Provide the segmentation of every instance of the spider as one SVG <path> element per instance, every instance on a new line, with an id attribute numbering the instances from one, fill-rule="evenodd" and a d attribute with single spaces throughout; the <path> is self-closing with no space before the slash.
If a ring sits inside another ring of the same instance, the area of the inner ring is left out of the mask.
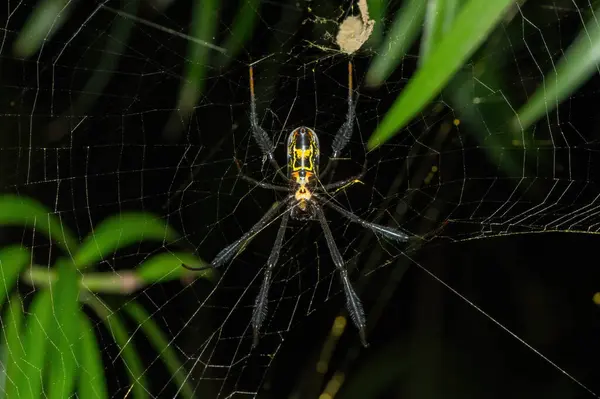
<path id="1" fill-rule="evenodd" d="M 352 136 L 355 113 L 352 82 L 352 63 L 348 62 L 348 109 L 345 121 L 336 134 L 332 144 L 332 154 L 324 170 L 319 174 L 320 145 L 318 137 L 313 129 L 303 126 L 294 129 L 289 135 L 287 141 L 287 176 L 283 173 L 274 156 L 275 147 L 268 135 L 258 122 L 254 89 L 253 67 L 249 67 L 250 95 L 250 119 L 252 134 L 264 156 L 274 168 L 278 176 L 288 183 L 287 187 L 259 181 L 244 174 L 236 160 L 239 172 L 239 177 L 255 186 L 289 193 L 286 197 L 268 210 L 250 229 L 237 240 L 220 251 L 213 260 L 208 268 L 219 268 L 232 259 L 249 238 L 261 231 L 265 227 L 277 216 L 281 213 L 281 222 L 264 271 L 263 280 L 254 304 L 252 317 L 253 337 L 253 348 L 258 344 L 260 329 L 266 317 L 268 301 L 268 293 L 271 283 L 273 270 L 278 260 L 289 218 L 302 221 L 315 220 L 319 222 L 323 231 L 327 245 L 336 268 L 339 272 L 349 314 L 358 331 L 362 345 L 368 346 L 365 333 L 366 317 L 360 300 L 353 288 L 344 265 L 344 260 L 336 244 L 323 211 L 323 206 L 327 206 L 353 222 L 357 223 L 379 235 L 401 242 L 409 241 L 409 235 L 400 230 L 366 221 L 338 205 L 325 199 L 326 196 L 332 197 L 328 190 L 344 188 L 359 181 L 366 172 L 366 161 L 360 174 L 343 180 L 323 185 L 321 180 L 327 175 Z M 202 270 L 207 268 L 193 268 L 183 265 L 189 270 Z"/>

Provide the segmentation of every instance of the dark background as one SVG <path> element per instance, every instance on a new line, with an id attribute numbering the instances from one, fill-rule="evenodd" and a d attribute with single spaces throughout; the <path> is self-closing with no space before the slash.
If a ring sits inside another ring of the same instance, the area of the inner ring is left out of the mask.
<path id="1" fill-rule="evenodd" d="M 318 397 L 334 374 L 345 376 L 338 397 L 529 397 L 591 397 L 560 371 L 564 370 L 598 393 L 599 311 L 591 296 L 599 290 L 600 274 L 595 264 L 595 217 L 581 217 L 571 224 L 558 225 L 560 218 L 594 202 L 598 85 L 596 76 L 535 129 L 534 138 L 565 137 L 563 142 L 528 150 L 526 168 L 522 167 L 523 150 L 510 148 L 505 122 L 488 116 L 508 106 L 505 97 L 521 105 L 541 81 L 539 68 L 546 72 L 582 26 L 576 9 L 529 2 L 512 22 L 499 28 L 499 40 L 476 55 L 502 79 L 502 95 L 482 91 L 472 76 L 475 61 L 466 66 L 437 101 L 386 146 L 367 154 L 364 143 L 417 67 L 418 42 L 384 86 L 372 90 L 361 86 L 372 55 L 369 51 L 353 56 L 358 100 L 356 131 L 335 177 L 357 174 L 366 156 L 370 168 L 364 182 L 339 195 L 340 202 L 363 218 L 401 227 L 428 240 L 401 245 L 380 240 L 334 214 L 326 214 L 367 311 L 370 348 L 362 349 L 352 323 L 335 343 L 325 373 L 315 371 L 335 316 L 344 313 L 344 299 L 320 229 L 314 224 L 290 223 L 270 297 L 269 314 L 259 348 L 251 353 L 251 308 L 277 226 L 266 228 L 224 272 L 209 302 L 198 308 L 215 286 L 202 279 L 187 287 L 180 282 L 151 286 L 137 295 L 169 335 L 180 334 L 174 343 L 197 386 L 198 397 L 210 397 L 234 391 L 260 391 L 260 397 Z M 314 15 L 330 15 L 339 22 L 350 7 L 325 3 L 309 12 L 306 5 L 262 3 L 257 30 L 226 69 L 209 60 L 204 89 L 188 122 L 167 135 L 165 127 L 174 114 L 188 47 L 187 41 L 142 25 L 135 25 L 115 71 L 91 108 L 78 111 L 83 88 L 105 55 L 110 27 L 118 17 L 103 9 L 69 42 L 97 4 L 79 5 L 59 32 L 46 44 L 40 56 L 25 60 L 10 55 L 11 42 L 33 6 L 23 7 L 11 17 L 1 58 L 2 91 L 0 161 L 2 191 L 37 197 L 82 236 L 106 216 L 131 209 L 158 213 L 177 228 L 201 258 L 208 260 L 252 225 L 280 195 L 269 190 L 255 189 L 236 178 L 233 156 L 244 161 L 246 173 L 261 177 L 261 155 L 249 132 L 248 63 L 270 56 L 255 66 L 259 114 L 267 133 L 278 139 L 277 158 L 285 163 L 283 142 L 291 128 L 302 125 L 314 127 L 320 135 L 324 160 L 346 112 L 347 56 L 311 47 L 310 42 L 334 46 L 322 38 L 325 30 L 335 32 L 336 23 L 316 24 Z M 176 1 L 162 13 L 142 2 L 138 16 L 183 32 L 190 23 L 190 4 Z M 177 391 L 153 351 L 138 334 L 135 342 L 147 365 L 154 396 L 170 397 Z M 129 387 L 122 365 L 113 358 L 119 351 L 99 323 L 100 348 L 105 349 L 107 378 L 114 397 L 122 397 Z M 101 271 L 133 268 L 156 247 L 145 244 L 115 254 L 100 266 Z M 487 130 L 451 123 L 473 110 L 452 97 L 462 90 L 490 100 L 477 110 Z M 222 2 L 215 43 L 227 37 L 238 3 Z M 567 195 L 538 217 L 512 222 L 510 218 L 547 200 L 556 201 L 562 192 Z M 31 241 L 21 230 L 0 232 L 2 241 Z M 492 318 L 539 351 L 528 348 L 493 322 Z M 503 168 L 512 156 L 519 167 L 516 171 Z M 44 243 L 37 238 L 33 244 L 43 257 Z M 391 19 L 399 5 L 392 1 L 388 14 Z M 434 165 L 438 170 L 428 182 L 424 180 Z M 202 367 L 202 362 L 230 367 Z M 424 271 L 439 277 L 451 290 Z M 562 162 L 567 150 L 571 163 Z"/>

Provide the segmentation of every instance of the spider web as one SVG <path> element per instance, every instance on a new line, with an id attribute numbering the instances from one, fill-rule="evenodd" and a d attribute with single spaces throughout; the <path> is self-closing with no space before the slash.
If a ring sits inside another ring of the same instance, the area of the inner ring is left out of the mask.
<path id="1" fill-rule="evenodd" d="M 444 387 L 473 398 L 494 391 L 500 397 L 515 390 L 541 396 L 552 391 L 578 398 L 590 394 L 565 375 L 565 371 L 597 393 L 600 389 L 590 364 L 598 357 L 598 344 L 590 338 L 600 329 L 591 299 L 599 275 L 584 261 L 600 225 L 597 178 L 596 77 L 533 129 L 512 137 L 507 120 L 541 82 L 593 9 L 592 4 L 548 1 L 518 7 L 494 37 L 497 43 L 465 65 L 440 98 L 386 145 L 368 153 L 365 143 L 419 64 L 418 48 L 410 50 L 398 69 L 381 88 L 366 88 L 364 82 L 372 51 L 353 56 L 358 101 L 354 135 L 335 171 L 335 180 L 357 175 L 366 159 L 368 171 L 363 181 L 334 194 L 336 201 L 365 220 L 402 228 L 416 238 L 405 244 L 389 242 L 327 210 L 328 221 L 368 315 L 370 349 L 361 352 L 357 332 L 344 313 L 343 293 L 323 235 L 317 223 L 290 222 L 269 294 L 268 312 L 258 347 L 252 350 L 252 309 L 277 228 L 277 219 L 251 240 L 215 281 L 196 279 L 152 285 L 119 300 L 120 306 L 139 300 L 168 335 L 197 397 L 297 397 L 370 396 L 359 389 L 378 380 L 367 372 L 383 365 L 396 372 L 381 375 L 390 381 L 381 396 L 401 391 L 410 397 L 443 396 Z M 188 116 L 177 104 L 178 90 L 185 81 L 184 68 L 196 62 L 187 52 L 189 41 L 178 36 L 190 27 L 189 4 L 144 1 L 131 13 L 172 31 L 165 32 L 114 12 L 128 7 L 115 2 L 69 5 L 73 14 L 33 57 L 21 59 L 12 52 L 16 37 L 34 5 L 10 1 L 2 34 L 2 93 L 0 161 L 2 191 L 38 198 L 82 237 L 108 216 L 136 209 L 156 213 L 182 233 L 184 243 L 207 262 L 251 227 L 282 194 L 249 185 L 238 177 L 234 159 L 240 160 L 246 175 L 280 184 L 249 132 L 248 64 L 255 61 L 257 103 L 261 124 L 276 144 L 276 158 L 285 165 L 285 139 L 292 128 L 306 124 L 319 133 L 323 162 L 347 110 L 347 57 L 335 50 L 334 37 L 340 21 L 354 11 L 349 4 L 265 3 L 253 11 L 259 15 L 253 38 L 227 68 L 209 61 L 197 104 Z M 131 327 L 132 339 L 143 357 L 151 397 L 174 397 L 181 393 L 138 327 Z M 112 397 L 123 397 L 130 390 L 119 348 L 100 321 L 94 321 Z M 99 270 L 121 273 L 166 248 L 146 243 L 115 252 L 99 265 Z M 216 39 L 228 37 L 237 3 L 220 5 Z M 34 235 L 32 247 L 35 254 L 49 248 Z M 127 38 L 118 28 L 125 20 L 132 24 Z M 527 347 L 502 329 L 512 330 L 531 347 Z M 32 297 L 36 287 L 27 287 L 24 297 Z M 394 378 L 401 378 L 402 388 L 393 387 Z M 546 356 L 559 366 L 551 366 L 541 358 Z"/>

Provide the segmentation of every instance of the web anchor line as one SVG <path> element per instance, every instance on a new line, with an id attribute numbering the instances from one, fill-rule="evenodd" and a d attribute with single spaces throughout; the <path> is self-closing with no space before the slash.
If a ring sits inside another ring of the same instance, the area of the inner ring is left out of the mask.
<path id="1" fill-rule="evenodd" d="M 600 398 L 600 396 L 587 386 L 563 368 L 561 367 L 546 356 L 507 327 L 505 326 L 466 297 L 453 288 L 440 278 L 420 264 L 409 257 L 407 254 L 403 254 L 422 270 L 425 272 L 435 280 L 462 300 L 471 306 L 494 323 L 503 330 L 527 348 L 536 354 L 547 363 L 563 374 L 580 387 L 596 398 Z"/>

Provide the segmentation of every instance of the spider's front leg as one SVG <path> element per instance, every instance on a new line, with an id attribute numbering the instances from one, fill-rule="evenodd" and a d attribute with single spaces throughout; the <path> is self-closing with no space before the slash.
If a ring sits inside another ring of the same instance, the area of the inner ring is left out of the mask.
<path id="1" fill-rule="evenodd" d="M 328 173 L 332 172 L 335 163 L 351 139 L 353 132 L 353 125 L 355 117 L 355 105 L 353 97 L 353 84 L 352 75 L 353 71 L 352 62 L 348 61 L 348 96 L 347 100 L 348 108 L 345 121 L 336 134 L 333 140 L 332 147 L 332 153 L 325 168 L 323 170 L 319 177 L 320 179 L 324 179 Z"/>
<path id="2" fill-rule="evenodd" d="M 254 86 L 253 68 L 251 65 L 249 69 L 250 89 L 251 98 L 250 111 L 250 119 L 252 134 L 263 154 L 269 161 L 279 176 L 287 181 L 288 179 L 282 171 L 274 156 L 275 147 L 272 141 L 264 129 L 259 124 L 256 110 L 256 106 Z"/>

